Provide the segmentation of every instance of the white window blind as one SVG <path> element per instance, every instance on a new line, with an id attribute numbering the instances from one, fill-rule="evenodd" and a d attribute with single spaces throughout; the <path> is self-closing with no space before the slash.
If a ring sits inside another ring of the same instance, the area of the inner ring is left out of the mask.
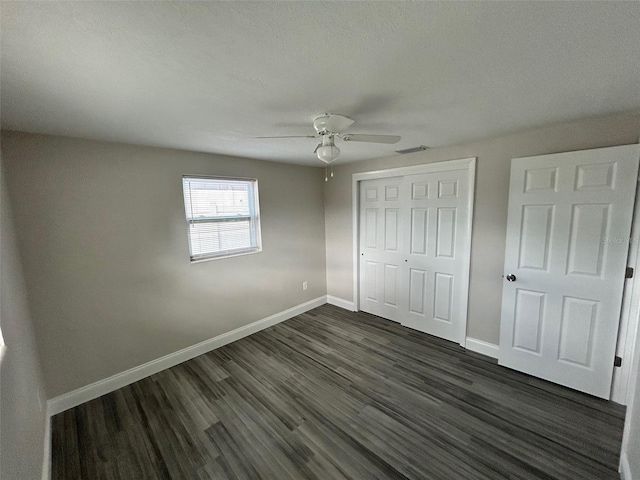
<path id="1" fill-rule="evenodd" d="M 190 256 L 192 261 L 257 252 L 261 250 L 257 181 L 252 179 L 237 179 L 184 176 L 183 181 L 183 189 L 185 210 L 189 234 Z"/>

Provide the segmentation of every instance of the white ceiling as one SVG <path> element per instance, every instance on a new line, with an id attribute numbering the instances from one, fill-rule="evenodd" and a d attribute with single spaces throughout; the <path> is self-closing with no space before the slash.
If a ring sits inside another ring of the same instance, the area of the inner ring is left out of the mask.
<path id="1" fill-rule="evenodd" d="M 399 149 L 420 145 L 443 146 L 564 120 L 640 108 L 640 2 L 614 3 L 551 2 L 475 3 L 459 2 L 32 2 L 2 2 L 1 47 L 1 128 L 185 149 L 321 166 L 312 152 L 317 142 L 313 139 L 259 140 L 254 136 L 312 134 L 311 120 L 317 112 L 342 113 L 356 120 L 350 132 L 403 135 L 397 145 L 341 144 L 343 162 L 388 155 Z"/>

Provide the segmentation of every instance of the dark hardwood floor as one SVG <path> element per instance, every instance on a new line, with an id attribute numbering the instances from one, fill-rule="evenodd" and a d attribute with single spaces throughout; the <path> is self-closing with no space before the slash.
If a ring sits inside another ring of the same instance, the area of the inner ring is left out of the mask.
<path id="1" fill-rule="evenodd" d="M 53 417 L 52 430 L 52 479 L 407 479 L 619 479 L 617 468 L 625 408 L 498 366 L 494 360 L 368 314 L 350 312 L 326 305 Z"/>

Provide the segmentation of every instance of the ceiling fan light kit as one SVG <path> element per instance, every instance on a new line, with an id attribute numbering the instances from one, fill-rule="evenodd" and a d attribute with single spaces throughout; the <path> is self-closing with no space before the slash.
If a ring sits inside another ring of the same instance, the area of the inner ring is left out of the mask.
<path id="1" fill-rule="evenodd" d="M 335 160 L 340 155 L 340 150 L 334 143 L 333 135 L 323 135 L 322 140 L 322 144 L 318 145 L 315 152 L 319 160 L 329 164 Z"/>

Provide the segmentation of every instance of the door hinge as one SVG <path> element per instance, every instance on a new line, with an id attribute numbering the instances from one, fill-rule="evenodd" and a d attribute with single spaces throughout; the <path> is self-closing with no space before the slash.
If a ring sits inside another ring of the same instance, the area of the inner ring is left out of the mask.
<path id="1" fill-rule="evenodd" d="M 614 363 L 614 367 L 621 367 L 622 363 L 622 358 L 618 356 L 615 356 Z"/>
<path id="2" fill-rule="evenodd" d="M 628 278 L 633 278 L 634 274 L 634 268 L 632 267 L 626 267 L 625 278 L 630 279 Z"/>

